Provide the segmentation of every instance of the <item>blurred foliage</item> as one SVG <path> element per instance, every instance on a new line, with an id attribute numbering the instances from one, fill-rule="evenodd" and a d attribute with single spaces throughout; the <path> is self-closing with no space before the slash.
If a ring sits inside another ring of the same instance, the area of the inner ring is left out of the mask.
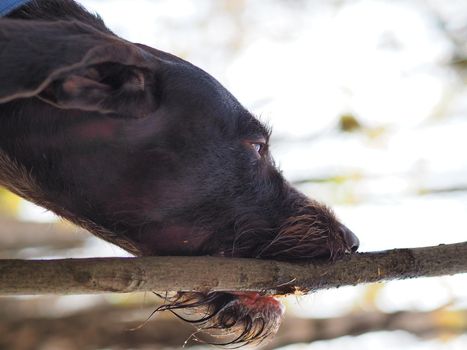
<path id="1" fill-rule="evenodd" d="M 362 127 L 360 123 L 357 119 L 357 117 L 352 114 L 344 114 L 339 117 L 339 124 L 338 126 L 341 131 L 348 132 L 353 132 L 361 129 L 361 127 Z"/>
<path id="2" fill-rule="evenodd" d="M 16 216 L 20 207 L 20 206 L 22 199 L 16 195 L 2 187 L 0 187 L 0 213 L 1 215 L 12 216 Z"/>

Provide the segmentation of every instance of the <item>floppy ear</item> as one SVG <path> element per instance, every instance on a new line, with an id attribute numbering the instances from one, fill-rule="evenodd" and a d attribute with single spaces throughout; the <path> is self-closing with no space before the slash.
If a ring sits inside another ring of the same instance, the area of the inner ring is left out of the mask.
<path id="1" fill-rule="evenodd" d="M 59 108 L 93 111 L 124 117 L 142 117 L 154 110 L 157 106 L 154 89 L 154 76 L 159 63 L 155 57 L 140 47 L 107 33 L 100 32 L 92 27 L 81 23 L 60 21 L 50 22 L 9 19 L 0 19 L 0 104 L 21 98 L 37 97 Z"/>

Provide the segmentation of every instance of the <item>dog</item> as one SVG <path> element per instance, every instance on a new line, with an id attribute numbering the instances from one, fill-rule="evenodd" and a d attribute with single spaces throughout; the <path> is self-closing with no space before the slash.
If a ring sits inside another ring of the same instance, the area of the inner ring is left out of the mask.
<path id="1" fill-rule="evenodd" d="M 331 209 L 299 192 L 288 183 L 274 164 L 269 149 L 270 130 L 241 105 L 222 85 L 206 72 L 175 56 L 147 46 L 126 41 L 107 28 L 101 18 L 87 11 L 73 0 L 12 1 L 0 8 L 0 94 L 0 184 L 22 197 L 44 207 L 137 256 L 166 255 L 241 257 L 293 261 L 307 259 L 337 259 L 358 249 L 358 238 L 335 217 Z M 242 292 L 177 293 L 160 309 L 176 311 L 196 310 L 201 316 L 193 321 L 202 329 L 220 330 L 231 337 L 218 345 L 259 343 L 277 331 L 283 311 L 281 304 L 272 296 Z"/>

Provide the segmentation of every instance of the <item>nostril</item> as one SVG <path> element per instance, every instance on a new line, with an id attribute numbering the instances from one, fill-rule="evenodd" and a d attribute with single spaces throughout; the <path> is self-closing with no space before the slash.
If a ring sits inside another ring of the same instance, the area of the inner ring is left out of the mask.
<path id="1" fill-rule="evenodd" d="M 351 252 L 355 252 L 358 250 L 359 246 L 360 243 L 358 238 L 351 230 L 344 226 L 342 228 L 343 238 Z"/>

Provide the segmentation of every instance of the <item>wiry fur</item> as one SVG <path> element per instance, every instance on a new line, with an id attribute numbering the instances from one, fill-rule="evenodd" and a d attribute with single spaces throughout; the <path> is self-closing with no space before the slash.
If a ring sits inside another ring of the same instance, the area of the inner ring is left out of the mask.
<path id="1" fill-rule="evenodd" d="M 248 344 L 259 344 L 268 338 L 271 334 L 275 334 L 279 327 L 284 310 L 280 302 L 271 297 L 261 296 L 256 293 L 237 293 L 215 292 L 209 293 L 192 292 L 188 293 L 178 293 L 172 297 L 160 296 L 167 301 L 155 311 L 171 311 L 179 318 L 196 326 L 199 331 L 206 331 L 213 337 L 220 337 L 219 341 L 209 342 L 214 345 L 236 347 Z"/>

